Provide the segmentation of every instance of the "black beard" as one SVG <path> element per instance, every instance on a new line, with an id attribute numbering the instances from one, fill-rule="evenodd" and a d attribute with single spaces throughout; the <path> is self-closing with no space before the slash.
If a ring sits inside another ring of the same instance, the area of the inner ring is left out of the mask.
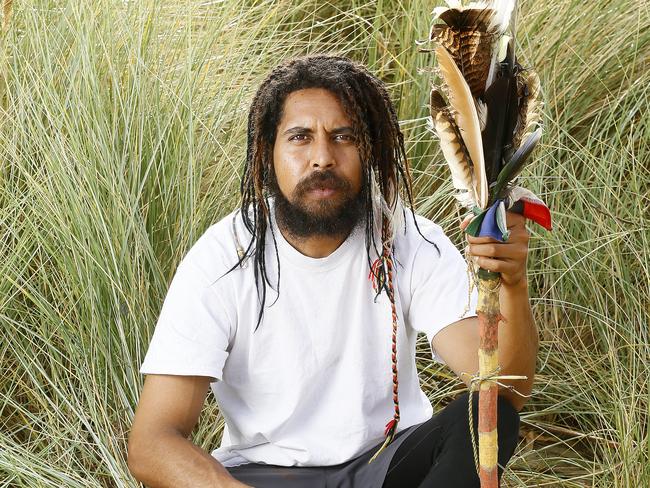
<path id="1" fill-rule="evenodd" d="M 352 192 L 350 183 L 338 177 L 331 171 L 318 171 L 298 184 L 292 193 L 292 202 L 287 198 L 278 187 L 275 176 L 272 172 L 269 188 L 274 199 L 275 207 L 275 215 L 278 225 L 295 238 L 305 238 L 317 236 L 340 237 L 347 236 L 356 225 L 364 217 L 366 195 L 365 184 L 356 195 Z M 309 207 L 303 203 L 303 198 L 309 190 L 317 187 L 319 183 L 338 189 L 339 194 L 330 199 L 324 199 Z"/>

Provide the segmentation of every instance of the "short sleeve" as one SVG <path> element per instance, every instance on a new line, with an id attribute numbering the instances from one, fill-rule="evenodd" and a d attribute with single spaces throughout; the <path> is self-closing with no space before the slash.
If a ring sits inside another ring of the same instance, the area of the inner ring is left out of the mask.
<path id="1" fill-rule="evenodd" d="M 464 318 L 475 316 L 478 297 L 476 287 L 470 294 L 467 263 L 448 237 L 439 228 L 438 232 L 426 238 L 435 243 L 440 252 L 429 242 L 423 241 L 419 246 L 415 254 L 411 279 L 411 301 L 409 309 L 409 322 L 415 330 L 425 333 L 430 344 L 435 335 L 445 327 Z M 432 350 L 432 358 L 439 362 L 443 361 Z"/>
<path id="2" fill-rule="evenodd" d="M 145 357 L 140 369 L 141 374 L 161 374 L 197 376 L 207 376 L 217 380 L 222 379 L 222 371 L 228 355 L 231 326 L 227 311 L 217 293 L 210 285 L 199 269 L 186 259 L 178 267 L 170 285 Z"/>

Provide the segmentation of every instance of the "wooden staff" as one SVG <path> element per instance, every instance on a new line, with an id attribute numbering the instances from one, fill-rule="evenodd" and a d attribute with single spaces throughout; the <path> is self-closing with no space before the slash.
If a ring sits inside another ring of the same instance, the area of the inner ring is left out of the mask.
<path id="1" fill-rule="evenodd" d="M 498 352 L 498 323 L 500 319 L 499 292 L 501 281 L 499 274 L 485 271 L 481 269 L 479 273 L 477 314 L 479 323 L 479 335 L 480 339 L 478 352 L 480 385 L 479 392 L 479 422 L 478 426 L 479 448 L 479 475 L 482 488 L 499 488 L 498 477 L 497 411 L 498 385 L 495 377 L 498 372 L 499 365 Z"/>

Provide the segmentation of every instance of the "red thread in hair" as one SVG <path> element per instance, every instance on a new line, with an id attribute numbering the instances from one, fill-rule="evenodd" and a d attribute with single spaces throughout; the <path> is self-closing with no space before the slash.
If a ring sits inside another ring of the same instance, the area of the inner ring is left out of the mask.
<path id="1" fill-rule="evenodd" d="M 378 274 L 378 270 L 382 265 L 382 258 L 377 258 L 373 263 L 370 271 L 368 277 L 371 280 L 373 288 L 376 293 L 377 290 L 377 286 L 376 277 Z"/>
<path id="2" fill-rule="evenodd" d="M 396 423 L 395 417 L 386 424 L 385 432 L 384 436 L 388 435 L 388 433 L 393 427 Z"/>

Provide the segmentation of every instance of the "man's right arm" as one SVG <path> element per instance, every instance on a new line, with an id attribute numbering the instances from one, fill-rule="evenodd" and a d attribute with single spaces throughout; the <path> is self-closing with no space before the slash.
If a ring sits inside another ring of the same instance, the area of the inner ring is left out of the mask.
<path id="1" fill-rule="evenodd" d="M 211 378 L 202 376 L 153 375 L 147 375 L 135 415 L 128 443 L 128 468 L 136 479 L 153 488 L 177 487 L 243 488 L 248 486 L 238 481 L 212 456 L 192 443 L 188 439 L 198 420 L 209 386 Z"/>

